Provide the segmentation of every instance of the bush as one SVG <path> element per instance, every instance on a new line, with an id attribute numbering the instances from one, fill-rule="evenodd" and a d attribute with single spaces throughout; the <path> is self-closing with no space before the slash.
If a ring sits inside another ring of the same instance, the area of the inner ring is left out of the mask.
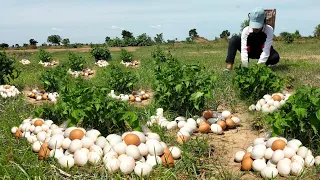
<path id="1" fill-rule="evenodd" d="M 50 62 L 52 58 L 52 54 L 48 52 L 43 49 L 40 49 L 39 54 L 39 59 L 43 62 Z"/>
<path id="2" fill-rule="evenodd" d="M 110 68 L 104 70 L 104 74 L 103 77 L 107 77 L 106 81 L 107 83 L 107 87 L 111 89 L 109 90 L 113 90 L 117 93 L 131 93 L 133 89 L 136 82 L 137 77 L 131 72 L 133 71 L 126 70 L 117 66 L 113 65 L 110 65 Z"/>
<path id="3" fill-rule="evenodd" d="M 72 71 L 82 71 L 86 63 L 85 59 L 83 57 L 79 56 L 72 52 L 69 52 L 68 61 L 69 59 L 68 64 L 69 68 L 70 67 Z"/>
<path id="4" fill-rule="evenodd" d="M 106 61 L 111 59 L 111 54 L 108 48 L 106 47 L 95 47 L 90 50 L 91 55 L 95 58 L 96 61 L 101 60 L 106 60 Z"/>
<path id="5" fill-rule="evenodd" d="M 68 121 L 68 126 L 79 126 L 91 129 L 92 128 L 99 130 L 103 135 L 114 133 L 122 133 L 128 130 L 141 130 L 140 122 L 136 113 L 128 110 L 128 106 L 126 102 L 116 100 L 106 95 L 109 93 L 107 89 L 103 88 L 80 86 L 65 86 L 58 100 L 56 105 L 53 107 L 46 107 L 37 109 L 35 114 L 38 118 L 40 116 L 43 118 L 59 117 L 63 117 L 63 121 L 66 120 Z M 50 115 L 50 117 L 46 116 Z"/>
<path id="6" fill-rule="evenodd" d="M 13 80 L 19 77 L 20 73 L 21 72 L 14 67 L 15 63 L 14 59 L 11 58 L 7 56 L 5 52 L 0 52 L 0 85 L 8 84 L 12 83 Z"/>
<path id="7" fill-rule="evenodd" d="M 240 66 L 235 68 L 235 71 L 236 75 L 234 76 L 232 81 L 234 86 L 238 89 L 240 94 L 240 98 L 243 99 L 247 100 L 252 103 L 264 96 L 265 94 L 270 93 L 274 93 L 280 91 L 284 85 L 284 81 L 279 75 L 274 72 L 264 64 L 255 64 L 248 67 L 244 67 Z"/>
<path id="8" fill-rule="evenodd" d="M 155 100 L 160 107 L 164 107 L 168 110 L 176 111 L 181 114 L 185 114 L 187 112 L 194 113 L 198 113 L 205 109 L 205 105 L 206 99 L 211 97 L 212 90 L 216 81 L 216 77 L 212 75 L 205 72 L 203 68 L 198 65 L 184 65 L 179 62 L 169 54 L 165 57 L 163 57 L 163 53 L 158 48 L 152 55 L 154 60 L 155 66 L 154 72 L 155 76 L 155 81 L 153 85 L 154 95 Z"/>
<path id="9" fill-rule="evenodd" d="M 288 44 L 291 44 L 294 40 L 294 35 L 290 33 L 286 32 L 282 32 L 281 34 L 280 32 L 280 35 L 284 41 Z"/>
<path id="10" fill-rule="evenodd" d="M 133 60 L 133 53 L 129 52 L 126 50 L 125 49 L 121 49 L 121 60 L 124 62 L 132 62 Z"/>
<path id="11" fill-rule="evenodd" d="M 319 144 L 320 142 L 320 136 L 319 132 L 320 122 L 320 88 L 308 87 L 301 87 L 296 90 L 295 94 L 291 95 L 284 105 L 282 106 L 280 110 L 274 113 L 267 116 L 266 121 L 271 127 L 273 135 L 299 139 L 305 146 L 309 145 L 309 148 L 316 150 L 320 150 Z"/>
<path id="12" fill-rule="evenodd" d="M 59 67 L 52 69 L 48 69 L 41 74 L 40 79 L 42 82 L 44 89 L 48 92 L 59 92 L 61 88 L 65 82 L 68 82 L 67 72 L 66 68 L 62 67 L 59 66 Z"/>

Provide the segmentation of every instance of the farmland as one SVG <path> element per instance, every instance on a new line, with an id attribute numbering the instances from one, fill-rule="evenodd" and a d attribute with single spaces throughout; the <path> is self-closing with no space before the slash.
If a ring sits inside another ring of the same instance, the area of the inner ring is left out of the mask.
<path id="1" fill-rule="evenodd" d="M 107 96 L 111 86 L 110 81 L 120 86 L 120 81 L 111 80 L 107 76 L 111 65 L 117 66 L 132 75 L 134 84 L 128 93 L 133 90 L 149 92 L 151 96 L 147 103 L 141 102 L 128 103 L 127 111 L 134 112 L 137 119 L 132 124 L 138 121 L 142 124 L 146 124 L 152 115 L 156 114 L 158 108 L 164 108 L 164 116 L 172 122 L 177 116 L 192 117 L 196 115 L 201 116 L 203 111 L 209 109 L 220 112 L 227 110 L 241 119 L 240 125 L 236 128 L 226 131 L 221 135 L 210 133 L 195 133 L 187 143 L 180 144 L 176 140 L 177 130 L 168 130 L 156 125 L 149 127 L 153 132 L 158 133 L 163 141 L 169 146 L 178 146 L 183 153 L 183 157 L 176 161 L 175 168 L 167 168 L 163 166 L 156 166 L 146 179 L 261 179 L 260 173 L 252 171 L 240 171 L 241 164 L 234 162 L 234 154 L 241 150 L 245 151 L 255 139 L 264 135 L 270 128 L 265 119 L 265 114 L 258 112 L 253 112 L 248 109 L 251 103 L 239 98 L 237 90 L 233 85 L 232 80 L 235 75 L 235 71 L 225 72 L 225 59 L 227 52 L 227 40 L 220 40 L 197 43 L 183 43 L 165 44 L 159 46 L 165 53 L 169 53 L 183 65 L 198 64 L 206 74 L 212 75 L 216 78 L 210 91 L 210 97 L 205 99 L 205 104 L 197 110 L 184 111 L 180 109 L 167 111 L 165 103 L 160 107 L 154 96 L 155 92 L 154 84 L 156 77 L 154 70 L 155 66 L 151 52 L 156 50 L 157 46 L 137 47 L 130 47 L 124 48 L 133 54 L 135 60 L 141 62 L 137 68 L 126 67 L 121 64 L 121 48 L 109 47 L 112 59 L 108 60 L 109 66 L 99 67 L 95 65 L 95 60 L 90 53 L 91 48 L 65 49 L 45 49 L 52 54 L 52 59 L 59 62 L 58 67 L 43 67 L 39 62 L 39 50 L 9 50 L 5 53 L 9 56 L 15 58 L 15 67 L 21 71 L 19 76 L 10 83 L 23 93 L 13 98 L 0 99 L 0 176 L 5 179 L 50 179 L 140 179 L 133 173 L 126 175 L 119 173 L 109 173 L 102 164 L 95 166 L 87 164 L 82 167 L 63 168 L 58 165 L 57 160 L 49 158 L 45 161 L 38 160 L 37 154 L 33 152 L 32 147 L 25 139 L 17 140 L 11 132 L 11 128 L 20 125 L 23 120 L 35 115 L 42 106 L 46 110 L 59 105 L 59 97 L 56 105 L 48 102 L 31 101 L 24 93 L 37 88 L 45 88 L 40 76 L 48 69 L 53 69 L 68 64 L 69 50 L 85 59 L 87 68 L 93 69 L 95 73 L 92 77 L 83 81 L 73 78 L 59 79 L 80 88 L 85 87 L 102 87 L 108 89 L 103 96 Z M 296 40 L 292 44 L 287 44 L 281 41 L 275 41 L 274 46 L 280 55 L 280 62 L 271 68 L 273 72 L 286 79 L 284 87 L 292 94 L 300 87 L 305 86 L 320 87 L 320 53 L 319 49 L 320 41 L 316 39 Z M 320 171 L 319 166 L 308 169 L 301 175 L 301 179 L 318 179 Z M 78 123 L 75 117 L 70 115 L 63 116 L 59 114 L 51 118 L 58 125 L 67 119 L 75 120 L 74 126 Z M 87 118 L 89 122 L 83 121 L 91 126 L 99 123 L 92 120 L 102 118 L 99 116 Z M 24 66 L 19 62 L 22 58 L 30 60 L 30 64 Z M 240 66 L 240 56 L 238 52 L 235 66 Z M 320 148 L 313 152 L 314 156 L 320 155 Z M 92 95 L 101 91 L 88 90 Z M 105 132 L 112 132 L 105 126 Z M 106 116 L 111 119 L 122 112 L 117 113 L 114 117 Z M 205 88 L 209 83 L 198 88 Z M 89 99 L 90 95 L 82 95 Z M 65 90 L 60 92 L 74 92 Z M 253 65 L 256 60 L 250 61 Z M 122 126 L 119 130 L 125 131 Z M 82 100 L 84 105 L 87 100 Z M 108 109 L 109 114 L 113 109 Z M 162 102 L 173 101 L 171 99 Z M 74 103 L 71 107 L 75 108 Z"/>

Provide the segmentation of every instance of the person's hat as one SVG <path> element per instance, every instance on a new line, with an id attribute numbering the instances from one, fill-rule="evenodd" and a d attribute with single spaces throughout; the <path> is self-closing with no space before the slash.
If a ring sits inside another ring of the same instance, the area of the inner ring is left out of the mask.
<path id="1" fill-rule="evenodd" d="M 258 8 L 254 9 L 251 13 L 250 11 L 249 18 L 250 18 L 249 25 L 251 28 L 255 28 L 257 29 L 262 28 L 262 27 L 264 23 L 265 16 L 265 12 L 263 8 Z"/>

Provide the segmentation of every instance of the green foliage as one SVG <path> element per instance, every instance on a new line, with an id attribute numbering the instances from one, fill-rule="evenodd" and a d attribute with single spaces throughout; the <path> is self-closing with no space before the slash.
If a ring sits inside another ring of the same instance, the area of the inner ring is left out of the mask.
<path id="1" fill-rule="evenodd" d="M 111 59 L 111 57 L 112 59 L 111 54 L 108 48 L 106 47 L 95 47 L 90 50 L 91 55 L 95 58 L 96 61 L 101 60 L 106 60 L 106 61 Z"/>
<path id="2" fill-rule="evenodd" d="M 228 38 L 230 36 L 230 32 L 228 30 L 224 30 L 220 35 L 220 38 Z"/>
<path id="3" fill-rule="evenodd" d="M 198 37 L 199 37 L 199 36 L 195 28 L 190 30 L 189 31 L 189 37 L 193 40 Z"/>
<path id="4" fill-rule="evenodd" d="M 36 46 L 36 45 L 38 42 L 36 40 L 32 39 L 29 40 L 30 45 L 32 45 Z"/>
<path id="5" fill-rule="evenodd" d="M 121 34 L 123 39 L 129 39 L 133 37 L 133 35 L 130 31 L 124 30 L 123 29 Z"/>
<path id="6" fill-rule="evenodd" d="M 45 116 L 56 117 L 64 117 L 59 121 L 63 121 L 67 120 L 69 126 L 80 126 L 91 129 L 92 128 L 99 130 L 103 134 L 105 135 L 113 133 L 122 133 L 126 131 L 131 129 L 136 130 L 141 130 L 140 122 L 136 113 L 132 111 L 128 110 L 128 106 L 126 102 L 116 100 L 106 95 L 110 92 L 105 88 L 100 88 L 93 86 L 64 86 L 63 91 L 58 99 L 57 104 L 53 107 L 45 107 L 37 109 L 35 113 L 36 116 L 40 116 L 46 118 Z"/>
<path id="7" fill-rule="evenodd" d="M 65 46 L 68 46 L 70 44 L 70 40 L 67 38 L 66 38 L 62 40 L 62 44 Z"/>
<path id="8" fill-rule="evenodd" d="M 240 34 L 242 32 L 245 27 L 249 26 L 249 19 L 247 19 L 243 21 L 240 26 Z"/>
<path id="9" fill-rule="evenodd" d="M 133 58 L 133 53 L 126 51 L 128 50 L 122 49 L 121 50 L 121 56 L 120 56 L 122 61 L 127 62 L 132 62 Z"/>
<path id="10" fill-rule="evenodd" d="M 300 39 L 302 37 L 299 31 L 300 30 L 296 30 L 294 34 L 293 32 L 294 39 Z"/>
<path id="11" fill-rule="evenodd" d="M 295 94 L 291 95 L 284 105 L 282 106 L 280 110 L 274 113 L 267 116 L 266 121 L 271 127 L 272 133 L 277 136 L 280 135 L 285 137 L 296 138 L 300 140 L 305 146 L 309 145 L 311 149 L 319 150 L 320 134 L 319 135 L 320 119 L 320 88 L 308 87 L 304 87 L 297 88 Z"/>
<path id="12" fill-rule="evenodd" d="M 294 35 L 288 32 L 283 32 L 281 33 L 280 34 L 280 35 L 284 41 L 288 44 L 291 44 L 294 40 Z"/>
<path id="13" fill-rule="evenodd" d="M 41 74 L 40 79 L 43 85 L 44 89 L 48 92 L 59 92 L 61 88 L 65 82 L 68 82 L 67 72 L 66 68 L 60 66 L 53 69 L 48 69 Z"/>
<path id="14" fill-rule="evenodd" d="M 0 49 L 1 48 L 5 49 L 9 47 L 10 46 L 6 43 L 1 43 L 0 45 Z"/>
<path id="15" fill-rule="evenodd" d="M 203 68 L 198 65 L 186 65 L 182 64 L 174 58 L 172 57 L 170 53 L 164 58 L 162 53 L 157 50 L 157 52 L 153 53 L 152 56 L 154 60 L 155 66 L 154 72 L 155 76 L 155 81 L 153 85 L 154 95 L 155 100 L 160 107 L 165 107 L 169 110 L 177 111 L 179 113 L 183 114 L 187 112 L 187 111 L 193 113 L 202 111 L 205 107 L 205 103 L 206 99 L 211 97 L 213 88 L 216 81 L 216 77 L 212 75 L 205 72 Z"/>
<path id="16" fill-rule="evenodd" d="M 48 35 L 47 42 L 50 43 L 57 45 L 60 45 L 60 43 L 62 39 L 59 35 L 50 35 L 49 37 Z"/>
<path id="17" fill-rule="evenodd" d="M 111 89 L 108 90 L 113 90 L 118 93 L 131 93 L 133 89 L 136 82 L 137 82 L 137 78 L 135 74 L 131 71 L 115 65 L 109 65 L 109 68 L 104 70 L 103 75 L 102 77 L 106 77 L 106 79 L 107 87 Z"/>
<path id="18" fill-rule="evenodd" d="M 315 28 L 314 32 L 312 33 L 314 33 L 314 37 L 320 37 L 320 24 L 318 24 Z"/>
<path id="19" fill-rule="evenodd" d="M 52 54 L 48 52 L 43 49 L 40 49 L 39 52 L 39 59 L 43 62 L 50 62 L 52 58 Z"/>
<path id="20" fill-rule="evenodd" d="M 21 71 L 16 69 L 15 67 L 15 63 L 14 59 L 11 58 L 7 56 L 8 55 L 4 52 L 0 52 L 0 85 L 9 84 L 11 84 L 14 79 L 18 78 L 21 72 Z"/>
<path id="21" fill-rule="evenodd" d="M 85 59 L 83 57 L 76 54 L 72 52 L 69 52 L 68 57 L 68 65 L 72 71 L 82 71 L 86 63 Z"/>
<path id="22" fill-rule="evenodd" d="M 164 42 L 163 37 L 163 33 L 159 33 L 161 34 L 156 34 L 156 37 L 154 37 L 154 41 L 157 43 L 163 43 Z"/>
<path id="23" fill-rule="evenodd" d="M 245 99 L 249 102 L 254 102 L 264 96 L 265 94 L 278 92 L 282 89 L 284 84 L 284 80 L 277 74 L 263 64 L 254 64 L 249 67 L 244 67 L 240 66 L 235 68 L 236 75 L 234 76 L 232 81 L 234 86 L 239 90 L 240 96 L 241 99 Z"/>

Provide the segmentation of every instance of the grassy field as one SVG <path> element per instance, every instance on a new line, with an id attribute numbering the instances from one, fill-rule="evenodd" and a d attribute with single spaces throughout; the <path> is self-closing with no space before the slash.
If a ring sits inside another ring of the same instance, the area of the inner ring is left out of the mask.
<path id="1" fill-rule="evenodd" d="M 226 132 L 223 136 L 208 134 L 196 134 L 190 143 L 181 145 L 176 142 L 174 136 L 176 131 L 168 133 L 161 129 L 154 127 L 152 130 L 160 134 L 163 141 L 170 145 L 179 146 L 183 151 L 183 158 L 177 162 L 175 168 L 168 169 L 161 166 L 157 167 L 147 179 L 260 179 L 260 174 L 252 172 L 240 172 L 240 164 L 233 162 L 234 153 L 242 149 L 246 149 L 254 139 L 263 135 L 266 130 L 253 128 L 253 124 L 256 123 L 258 114 L 248 112 L 248 106 L 238 98 L 231 81 L 235 72 L 224 72 L 225 66 L 225 59 L 227 52 L 227 41 L 214 41 L 200 44 L 187 44 L 179 43 L 172 45 L 164 45 L 160 47 L 169 52 L 180 61 L 186 64 L 200 63 L 208 72 L 212 72 L 218 78 L 214 94 L 209 103 L 212 109 L 227 109 L 241 118 L 241 125 L 238 129 Z M 25 119 L 32 115 L 37 106 L 29 103 L 21 96 L 16 98 L 4 100 L 0 98 L 0 178 L 5 179 L 140 179 L 136 175 L 108 174 L 103 165 L 97 166 L 73 167 L 69 169 L 60 168 L 53 160 L 39 161 L 26 140 L 17 141 L 10 132 L 11 127 L 17 126 Z M 275 42 L 274 46 L 280 55 L 280 63 L 271 68 L 284 77 L 293 76 L 292 91 L 299 86 L 306 85 L 320 87 L 320 61 L 319 40 L 309 40 L 307 41 L 296 41 L 292 44 L 285 44 L 281 42 Z M 17 61 L 26 58 L 32 62 L 28 65 L 23 65 L 17 62 L 18 67 L 22 70 L 20 77 L 13 82 L 21 90 L 41 87 L 40 74 L 47 69 L 38 64 L 38 52 L 8 52 L 8 54 L 16 57 Z M 141 62 L 140 67 L 130 70 L 139 77 L 136 89 L 151 90 L 154 79 L 152 68 L 151 52 L 155 46 L 133 49 L 134 56 Z M 100 76 L 102 69 L 94 65 L 94 60 L 88 52 L 76 52 L 87 59 L 88 67 L 95 69 L 97 73 L 93 78 L 88 81 L 94 85 L 102 85 L 106 84 L 105 80 Z M 151 115 L 155 114 L 156 107 L 153 102 L 145 106 L 131 107 L 141 114 L 141 121 L 146 122 Z M 305 172 L 299 179 L 318 179 L 320 170 L 314 168 Z M 62 64 L 68 60 L 67 51 L 53 52 L 53 59 L 57 60 Z M 112 59 L 109 63 L 120 65 L 120 51 L 115 49 L 111 51 Z M 71 178 L 60 173 L 59 168 L 71 175 Z M 235 66 L 240 65 L 240 56 L 238 52 Z M 168 116 L 172 118 L 178 115 L 173 113 Z M 296 177 L 288 177 L 288 179 L 296 179 Z M 250 63 L 256 63 L 255 59 Z"/>

